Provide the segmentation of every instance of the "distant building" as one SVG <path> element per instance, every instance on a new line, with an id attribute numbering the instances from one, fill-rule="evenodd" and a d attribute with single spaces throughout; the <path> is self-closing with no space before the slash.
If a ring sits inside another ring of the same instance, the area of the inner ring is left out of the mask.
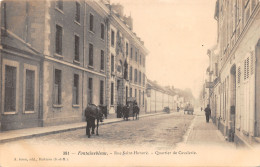
<path id="1" fill-rule="evenodd" d="M 214 123 L 215 121 L 216 123 L 216 118 L 219 118 L 218 111 L 220 107 L 216 104 L 220 104 L 219 87 L 219 71 L 218 73 L 219 65 L 219 52 L 218 54 L 219 48 L 216 46 L 213 47 L 207 51 L 207 53 L 209 57 L 209 66 L 206 73 L 207 73 L 207 81 L 205 84 L 205 95 L 206 101 L 204 105 L 204 108 L 209 104 L 212 111 L 211 112 L 211 117 Z"/>
<path id="2" fill-rule="evenodd" d="M 150 80 L 148 80 L 147 85 L 147 107 L 146 111 L 147 113 L 158 112 L 162 112 L 165 107 L 169 107 L 171 111 L 176 111 L 177 107 L 177 98 L 176 93 L 172 89 L 168 87 L 165 88 L 161 86 L 155 82 Z"/>

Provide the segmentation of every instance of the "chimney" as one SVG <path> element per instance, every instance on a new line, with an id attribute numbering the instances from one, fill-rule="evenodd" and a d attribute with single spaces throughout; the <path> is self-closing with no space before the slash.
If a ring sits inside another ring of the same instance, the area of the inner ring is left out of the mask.
<path id="1" fill-rule="evenodd" d="M 123 18 L 123 12 L 124 8 L 121 4 L 117 3 L 118 4 L 112 4 L 111 7 L 112 10 L 117 11 L 115 12 L 119 14 L 118 15 L 122 18 Z"/>
<path id="2" fill-rule="evenodd" d="M 124 19 L 127 25 L 129 26 L 130 30 L 133 30 L 133 20 L 131 16 L 131 15 L 127 17 L 125 16 L 124 15 Z"/>
<path id="3" fill-rule="evenodd" d="M 102 3 L 109 8 L 110 4 L 110 0 L 100 0 L 101 2 Z"/>

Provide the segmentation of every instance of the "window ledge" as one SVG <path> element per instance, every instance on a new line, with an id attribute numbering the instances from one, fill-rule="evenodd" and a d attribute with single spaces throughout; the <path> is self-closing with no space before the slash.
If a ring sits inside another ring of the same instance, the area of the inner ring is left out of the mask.
<path id="1" fill-rule="evenodd" d="M 59 58 L 63 58 L 63 55 L 61 55 L 57 53 L 55 53 L 54 56 Z"/>
<path id="2" fill-rule="evenodd" d="M 75 108 L 79 108 L 81 106 L 78 104 L 73 104 L 72 107 Z"/>
<path id="3" fill-rule="evenodd" d="M 101 41 L 105 42 L 105 39 L 100 38 Z"/>
<path id="4" fill-rule="evenodd" d="M 60 104 L 53 104 L 53 107 L 56 108 L 62 108 L 64 106 Z"/>
<path id="5" fill-rule="evenodd" d="M 64 12 L 56 6 L 55 9 L 61 13 L 64 14 Z"/>
<path id="6" fill-rule="evenodd" d="M 88 65 L 89 70 L 90 69 L 94 69 L 95 68 L 91 65 Z"/>
<path id="7" fill-rule="evenodd" d="M 73 62 L 74 63 L 80 65 L 80 62 L 79 61 L 74 59 Z"/>
<path id="8" fill-rule="evenodd" d="M 104 70 L 100 70 L 101 74 L 102 73 L 106 72 Z"/>
<path id="9" fill-rule="evenodd" d="M 18 113 L 14 111 L 13 111 L 11 112 L 3 112 L 3 115 L 14 115 Z"/>
<path id="10" fill-rule="evenodd" d="M 96 33 L 94 31 L 90 30 L 88 30 L 88 32 L 94 35 Z"/>
<path id="11" fill-rule="evenodd" d="M 24 111 L 24 114 L 30 114 L 35 113 L 35 111 Z"/>
<path id="12" fill-rule="evenodd" d="M 81 26 L 80 22 L 79 22 L 75 20 L 74 19 L 74 23 L 75 23 L 80 26 Z"/>

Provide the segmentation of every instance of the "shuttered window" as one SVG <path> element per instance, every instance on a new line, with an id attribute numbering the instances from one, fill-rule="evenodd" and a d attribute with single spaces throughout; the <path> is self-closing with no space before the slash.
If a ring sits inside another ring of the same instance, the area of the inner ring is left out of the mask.
<path id="1" fill-rule="evenodd" d="M 56 7 L 62 11 L 63 11 L 63 0 L 60 0 L 56 1 Z"/>
<path id="2" fill-rule="evenodd" d="M 101 63 L 100 68 L 103 72 L 104 69 L 104 59 L 105 61 L 104 56 L 104 52 L 105 51 L 101 50 L 101 57 L 100 58 L 101 62 L 99 63 Z"/>
<path id="3" fill-rule="evenodd" d="M 62 74 L 61 70 L 55 69 L 54 80 L 55 80 L 54 83 L 54 104 L 61 104 L 61 80 Z"/>
<path id="4" fill-rule="evenodd" d="M 249 56 L 248 58 L 244 60 L 244 80 L 248 79 L 249 77 L 249 68 L 250 70 L 249 65 Z"/>
<path id="5" fill-rule="evenodd" d="M 139 71 L 139 84 L 140 86 L 142 82 L 142 78 L 141 71 Z"/>
<path id="6" fill-rule="evenodd" d="M 132 88 L 130 88 L 129 93 L 130 95 L 128 96 L 132 97 Z"/>
<path id="7" fill-rule="evenodd" d="M 91 30 L 93 33 L 94 26 L 94 17 L 91 13 L 89 18 L 90 18 L 89 22 L 90 20 L 89 25 L 90 32 Z"/>
<path id="8" fill-rule="evenodd" d="M 79 61 L 79 43 L 80 41 L 79 36 L 75 35 L 75 52 L 74 50 L 75 54 L 75 58 L 73 58 L 77 61 Z"/>
<path id="9" fill-rule="evenodd" d="M 105 35 L 105 28 L 104 24 L 101 23 L 101 39 L 103 39 L 104 41 Z"/>
<path id="10" fill-rule="evenodd" d="M 25 97 L 25 110 L 28 111 L 34 111 L 34 106 L 35 90 L 35 71 L 29 70 L 27 68 L 26 73 L 26 85 L 25 92 L 26 90 Z"/>
<path id="11" fill-rule="evenodd" d="M 132 75 L 133 72 L 133 69 L 131 65 L 130 68 L 130 81 L 134 80 L 133 79 L 133 75 L 132 77 L 133 73 Z"/>
<path id="12" fill-rule="evenodd" d="M 74 74 L 74 78 L 73 91 L 73 104 L 77 104 L 78 106 L 79 102 L 79 75 L 78 74 Z"/>
<path id="13" fill-rule="evenodd" d="M 90 78 L 88 80 L 88 103 L 91 104 L 94 102 L 92 101 L 93 99 L 93 80 L 94 79 Z"/>
<path id="14" fill-rule="evenodd" d="M 93 66 L 93 45 L 91 44 L 89 44 L 89 66 Z"/>
<path id="15" fill-rule="evenodd" d="M 100 82 L 100 104 L 103 105 L 104 103 L 104 82 L 102 79 Z"/>
<path id="16" fill-rule="evenodd" d="M 62 55 L 62 27 L 58 25 L 56 25 L 56 43 L 55 41 L 56 52 L 57 54 Z"/>
<path id="17" fill-rule="evenodd" d="M 130 53 L 130 58 L 133 59 L 133 48 L 131 46 Z"/>
<path id="18" fill-rule="evenodd" d="M 115 83 L 111 82 L 111 105 L 114 105 L 114 84 Z"/>
<path id="19" fill-rule="evenodd" d="M 75 19 L 79 24 L 80 22 L 80 5 L 77 1 L 76 4 L 76 10 Z"/>
<path id="20" fill-rule="evenodd" d="M 137 80 L 138 76 L 137 78 L 138 72 L 137 74 L 137 69 L 135 69 L 134 78 L 134 82 L 137 83 Z"/>
<path id="21" fill-rule="evenodd" d="M 17 68 L 15 67 L 10 66 L 6 65 L 5 68 L 5 99 L 4 110 L 5 112 L 16 111 L 16 78 Z"/>
<path id="22" fill-rule="evenodd" d="M 143 86 L 145 86 L 145 74 L 143 72 Z"/>
<path id="23" fill-rule="evenodd" d="M 128 56 L 128 43 L 126 43 L 126 56 Z"/>
<path id="24" fill-rule="evenodd" d="M 111 58 L 111 73 L 115 72 L 114 71 L 114 55 L 112 53 Z"/>
<path id="25" fill-rule="evenodd" d="M 113 30 L 111 32 L 111 46 L 114 47 L 114 43 L 115 39 L 113 38 L 115 38 L 115 34 Z"/>
<path id="26" fill-rule="evenodd" d="M 136 50 L 135 55 L 135 60 L 137 63 L 138 59 L 138 54 Z"/>

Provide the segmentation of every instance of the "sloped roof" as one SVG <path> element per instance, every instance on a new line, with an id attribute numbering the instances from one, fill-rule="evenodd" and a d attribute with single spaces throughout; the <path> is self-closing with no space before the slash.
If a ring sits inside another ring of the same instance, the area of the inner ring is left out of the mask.
<path id="1" fill-rule="evenodd" d="M 155 81 L 151 81 L 150 79 L 147 79 L 147 88 L 150 89 L 148 88 L 153 89 L 154 89 L 158 91 L 162 91 L 161 92 L 173 95 L 177 94 L 173 91 L 173 90 L 167 87 L 164 87 L 160 85 Z"/>
<path id="2" fill-rule="evenodd" d="M 40 53 L 35 49 L 27 44 L 26 42 L 19 39 L 7 31 L 3 34 L 2 32 L 2 37 L 1 42 L 4 49 L 12 50 L 13 51 L 24 54 L 29 55 L 34 55 L 40 56 Z"/>

